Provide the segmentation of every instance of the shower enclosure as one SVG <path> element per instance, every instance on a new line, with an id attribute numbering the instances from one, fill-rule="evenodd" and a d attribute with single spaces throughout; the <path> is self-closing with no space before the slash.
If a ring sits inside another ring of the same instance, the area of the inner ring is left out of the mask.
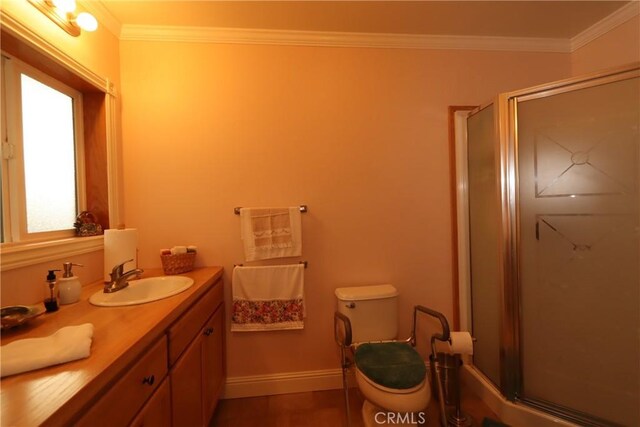
<path id="1" fill-rule="evenodd" d="M 636 66 L 499 95 L 493 103 L 473 111 L 467 119 L 468 270 L 471 329 L 476 340 L 473 364 L 509 401 L 527 405 L 581 425 L 640 425 L 640 195 L 640 68 Z"/>

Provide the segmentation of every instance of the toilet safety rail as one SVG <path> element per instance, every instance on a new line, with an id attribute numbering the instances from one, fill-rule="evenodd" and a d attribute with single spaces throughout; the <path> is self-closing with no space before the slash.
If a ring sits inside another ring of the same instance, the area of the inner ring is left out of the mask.
<path id="1" fill-rule="evenodd" d="M 350 410 L 348 393 L 347 374 L 348 370 L 354 363 L 352 359 L 346 354 L 349 349 L 353 355 L 352 341 L 353 337 L 350 319 L 342 313 L 336 311 L 334 314 L 334 340 L 340 348 L 341 356 L 341 363 L 347 422 L 347 426 L 350 426 Z M 435 344 L 436 340 L 448 342 L 450 338 L 450 330 L 448 322 L 445 316 L 441 313 L 420 305 L 415 305 L 413 313 L 413 324 L 410 338 L 399 342 L 405 342 L 415 347 L 417 343 L 416 328 L 418 311 L 434 317 L 440 321 L 442 332 L 431 335 L 431 343 L 432 359 L 436 365 L 437 380 L 439 396 L 443 396 L 442 385 L 439 376 L 439 369 L 437 362 Z M 444 399 L 440 397 L 441 420 L 446 420 L 444 404 Z"/>
<path id="2" fill-rule="evenodd" d="M 413 315 L 413 325 L 410 338 L 404 341 L 415 347 L 417 343 L 416 331 L 417 317 L 418 312 L 424 313 L 436 318 L 440 321 L 442 329 L 442 333 L 437 333 L 431 336 L 431 348 L 434 355 L 435 353 L 435 340 L 448 342 L 450 338 L 450 330 L 448 322 L 445 316 L 441 313 L 420 305 L 415 305 Z M 336 311 L 334 314 L 334 341 L 342 348 L 349 348 L 352 344 L 352 329 L 350 319 L 345 315 Z M 342 338 L 339 334 L 340 328 L 337 326 L 342 323 L 344 332 Z"/>
<path id="3" fill-rule="evenodd" d="M 349 318 L 345 315 L 339 312 L 334 312 L 334 338 L 336 342 L 339 346 L 344 348 L 349 347 L 352 343 L 352 333 L 351 324 Z M 342 322 L 344 330 L 344 337 L 342 341 L 338 335 L 339 328 L 338 327 L 338 322 Z"/>
<path id="4" fill-rule="evenodd" d="M 352 363 L 346 354 L 352 343 L 352 330 L 349 318 L 345 315 L 336 311 L 334 314 L 334 339 L 340 349 L 343 386 L 346 413 L 347 427 L 351 426 L 350 408 L 348 392 L 347 375 L 348 370 Z M 341 322 L 343 326 L 343 337 L 339 337 L 339 322 Z"/>
<path id="5" fill-rule="evenodd" d="M 448 342 L 450 338 L 450 330 L 448 322 L 445 316 L 441 313 L 436 311 L 420 305 L 416 305 L 414 308 L 413 319 L 413 324 L 410 341 L 411 345 L 415 347 L 416 343 L 416 333 L 417 313 L 420 312 L 424 313 L 436 318 L 440 321 L 442 329 L 442 334 L 436 334 L 432 335 L 431 340 L 431 348 L 434 355 L 436 354 L 435 347 L 435 341 L 437 340 L 445 342 Z"/>
<path id="6" fill-rule="evenodd" d="M 434 371 L 436 375 L 435 381 L 437 384 L 439 400 L 441 427 L 447 427 L 447 416 L 445 406 L 445 402 L 441 377 L 441 369 L 438 363 L 435 342 L 437 340 L 445 342 L 449 342 L 450 338 L 450 330 L 448 322 L 445 316 L 441 313 L 423 306 L 418 305 L 414 307 L 413 323 L 413 327 L 411 335 L 411 343 L 414 347 L 416 343 L 416 329 L 417 315 L 418 311 L 422 312 L 436 318 L 440 321 L 442 329 L 442 334 L 433 334 L 431 337 L 431 349 L 432 355 L 429 361 L 434 364 Z"/>

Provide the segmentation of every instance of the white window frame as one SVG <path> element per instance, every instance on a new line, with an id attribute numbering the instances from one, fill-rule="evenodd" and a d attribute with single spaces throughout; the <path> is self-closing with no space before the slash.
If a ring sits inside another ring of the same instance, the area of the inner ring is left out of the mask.
<path id="1" fill-rule="evenodd" d="M 84 141 L 82 95 L 80 91 L 70 87 L 39 70 L 3 52 L 4 91 L 6 119 L 6 133 L 3 137 L 3 209 L 3 231 L 4 239 L 7 244 L 48 241 L 73 237 L 75 233 L 71 222 L 68 229 L 45 232 L 27 232 L 26 193 L 23 154 L 21 76 L 25 75 L 66 95 L 73 99 L 74 141 L 76 176 L 75 184 L 76 200 L 76 214 L 86 209 L 86 194 L 84 156 Z M 55 165 L 51 165 L 51 173 L 55 173 Z"/>

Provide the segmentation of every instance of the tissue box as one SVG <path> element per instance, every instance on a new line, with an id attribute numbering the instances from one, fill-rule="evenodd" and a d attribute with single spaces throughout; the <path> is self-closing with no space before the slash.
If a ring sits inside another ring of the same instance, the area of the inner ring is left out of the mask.
<path id="1" fill-rule="evenodd" d="M 195 259 L 196 253 L 182 253 L 184 254 L 166 255 L 161 255 L 161 260 L 164 272 L 167 275 L 172 275 L 184 273 L 193 270 L 194 266 Z"/>

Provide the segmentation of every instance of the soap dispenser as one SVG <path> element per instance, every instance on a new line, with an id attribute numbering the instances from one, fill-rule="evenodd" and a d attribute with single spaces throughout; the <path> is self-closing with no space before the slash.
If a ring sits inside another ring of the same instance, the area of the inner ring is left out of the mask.
<path id="1" fill-rule="evenodd" d="M 73 274 L 72 269 L 73 266 L 77 266 L 81 267 L 84 265 L 70 262 L 65 262 L 63 265 L 63 277 L 58 282 L 60 304 L 69 304 L 77 302 L 80 298 L 82 287 L 79 278 Z"/>
<path id="2" fill-rule="evenodd" d="M 61 270 L 48 270 L 48 274 L 46 278 L 47 286 L 46 296 L 44 300 L 44 304 L 47 312 L 54 312 L 58 310 L 58 306 L 56 282 L 56 277 L 55 272 Z"/>

